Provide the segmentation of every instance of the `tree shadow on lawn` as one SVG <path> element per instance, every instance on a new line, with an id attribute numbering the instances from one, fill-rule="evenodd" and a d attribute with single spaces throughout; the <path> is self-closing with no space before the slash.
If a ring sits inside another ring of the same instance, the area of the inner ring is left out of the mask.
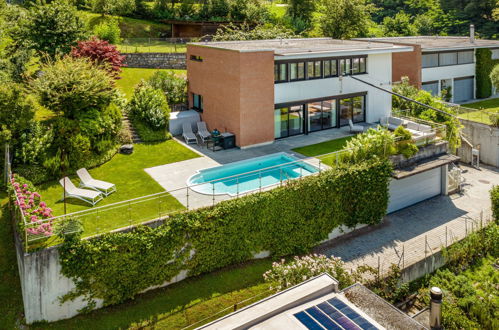
<path id="1" fill-rule="evenodd" d="M 71 319 L 50 323 L 37 323 L 31 328 L 36 329 L 110 329 L 134 327 L 142 328 L 143 325 L 152 326 L 178 312 L 183 313 L 187 309 L 197 305 L 213 298 L 218 297 L 263 283 L 263 273 L 271 268 L 272 259 L 262 259 L 250 261 L 242 264 L 227 267 L 214 272 L 190 278 L 163 288 L 153 290 L 139 295 L 132 299 L 121 304 L 96 310 L 85 315 L 80 315 Z M 226 307 L 232 306 L 233 302 L 225 306 L 211 306 L 214 311 L 209 311 L 208 316 L 216 313 Z M 171 324 L 166 324 L 170 329 Z"/>

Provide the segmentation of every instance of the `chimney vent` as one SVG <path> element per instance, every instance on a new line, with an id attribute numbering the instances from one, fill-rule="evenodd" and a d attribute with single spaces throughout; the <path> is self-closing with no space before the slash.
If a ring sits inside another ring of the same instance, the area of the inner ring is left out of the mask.
<path id="1" fill-rule="evenodd" d="M 430 290 L 430 314 L 429 325 L 432 330 L 442 329 L 441 320 L 442 322 L 442 310 L 441 312 L 442 304 L 442 299 L 443 295 L 441 289 L 437 287 L 432 287 Z"/>
<path id="2" fill-rule="evenodd" d="M 473 24 L 471 24 L 470 27 L 470 41 L 471 43 L 475 43 L 475 28 Z"/>

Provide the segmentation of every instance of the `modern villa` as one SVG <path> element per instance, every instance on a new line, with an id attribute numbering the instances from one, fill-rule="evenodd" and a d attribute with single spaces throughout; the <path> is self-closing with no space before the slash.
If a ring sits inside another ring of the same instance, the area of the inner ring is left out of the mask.
<path id="1" fill-rule="evenodd" d="M 428 36 L 394 37 L 359 39 L 369 42 L 383 42 L 396 45 L 413 47 L 413 51 L 393 54 L 392 59 L 392 75 L 391 80 L 396 83 L 400 81 L 402 76 L 407 76 L 412 84 L 430 92 L 434 95 L 441 95 L 442 90 L 450 88 L 452 96 L 450 101 L 458 103 L 476 98 L 476 68 L 475 49 L 488 48 L 492 51 L 492 59 L 499 59 L 499 40 L 493 40 L 475 39 L 473 29 L 468 37 Z"/>
<path id="2" fill-rule="evenodd" d="M 210 130 L 217 129 L 222 132 L 235 133 L 236 145 L 242 148 L 272 143 L 277 139 L 347 126 L 351 123 L 378 123 L 382 117 L 389 116 L 391 111 L 391 95 L 350 77 L 350 75 L 389 90 L 392 82 L 392 56 L 396 53 L 414 52 L 414 46 L 324 38 L 309 39 L 294 39 L 222 42 L 202 42 L 187 44 L 187 65 L 189 106 L 198 111 Z"/>

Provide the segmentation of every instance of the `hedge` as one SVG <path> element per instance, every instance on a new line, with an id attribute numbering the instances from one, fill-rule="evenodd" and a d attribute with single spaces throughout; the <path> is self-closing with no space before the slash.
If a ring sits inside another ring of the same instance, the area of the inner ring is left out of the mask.
<path id="1" fill-rule="evenodd" d="M 491 201 L 493 217 L 495 221 L 499 221 L 499 186 L 495 186 L 491 189 L 490 194 Z"/>
<path id="2" fill-rule="evenodd" d="M 499 64 L 499 60 L 491 60 L 492 53 L 490 49 L 485 48 L 481 48 L 476 50 L 476 98 L 486 98 L 491 96 L 492 92 L 492 84 L 489 76 L 492 71 L 493 67 L 497 64 Z"/>
<path id="3" fill-rule="evenodd" d="M 115 304 L 130 298 L 149 287 L 162 284 L 183 270 L 187 270 L 189 277 L 252 259 L 254 252 L 268 251 L 275 257 L 306 252 L 322 240 L 326 239 L 331 231 L 341 225 L 353 227 L 359 224 L 378 224 L 386 213 L 389 198 L 388 186 L 392 168 L 388 160 L 371 160 L 355 165 L 341 165 L 317 175 L 296 180 L 276 189 L 222 202 L 211 207 L 175 214 L 158 227 L 139 226 L 131 232 L 109 233 L 90 240 L 82 240 L 76 236 L 65 236 L 65 241 L 59 249 L 62 274 L 74 280 L 76 287 L 74 291 L 62 298 L 62 302 L 82 295 L 92 302 L 94 297 L 103 299 L 105 305 Z"/>

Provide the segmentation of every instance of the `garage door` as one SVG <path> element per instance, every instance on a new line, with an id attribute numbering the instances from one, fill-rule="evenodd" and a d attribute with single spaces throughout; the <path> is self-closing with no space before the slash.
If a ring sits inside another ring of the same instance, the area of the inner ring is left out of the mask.
<path id="1" fill-rule="evenodd" d="M 441 167 L 431 170 L 399 180 L 392 179 L 389 189 L 390 195 L 390 199 L 388 209 L 388 213 L 394 212 L 440 194 L 441 192 Z"/>
<path id="2" fill-rule="evenodd" d="M 454 102 L 460 102 L 472 99 L 474 98 L 474 78 L 472 77 L 468 77 L 464 78 L 455 78 L 454 81 L 454 90 L 452 93 L 454 96 Z"/>
<path id="3" fill-rule="evenodd" d="M 435 81 L 431 82 L 423 82 L 422 85 L 422 89 L 429 92 L 434 96 L 437 96 L 439 92 L 438 85 L 438 81 Z"/>

